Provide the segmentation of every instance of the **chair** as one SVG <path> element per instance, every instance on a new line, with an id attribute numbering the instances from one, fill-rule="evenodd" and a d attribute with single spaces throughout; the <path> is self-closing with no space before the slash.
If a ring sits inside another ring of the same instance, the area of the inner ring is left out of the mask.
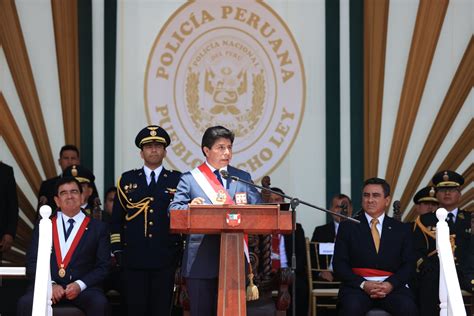
<path id="1" fill-rule="evenodd" d="M 325 281 L 318 278 L 319 273 L 326 271 L 332 271 L 328 269 L 331 263 L 332 255 L 323 255 L 319 254 L 319 242 L 310 242 L 308 238 L 306 238 L 306 248 L 308 280 L 309 286 L 311 312 L 313 316 L 317 316 L 317 307 L 330 308 L 336 308 L 336 302 L 339 290 L 340 282 L 332 281 L 334 282 Z M 318 298 L 325 297 L 332 299 L 331 301 L 327 302 L 318 303 Z"/>
<path id="2" fill-rule="evenodd" d="M 80 309 L 72 304 L 64 303 L 65 304 L 61 304 L 54 306 L 53 307 L 53 315 L 56 316 L 86 316 L 86 314 Z"/>
<path id="3" fill-rule="evenodd" d="M 465 307 L 469 310 L 471 315 L 474 315 L 474 295 L 467 291 L 463 290 L 461 290 L 464 302 Z"/>

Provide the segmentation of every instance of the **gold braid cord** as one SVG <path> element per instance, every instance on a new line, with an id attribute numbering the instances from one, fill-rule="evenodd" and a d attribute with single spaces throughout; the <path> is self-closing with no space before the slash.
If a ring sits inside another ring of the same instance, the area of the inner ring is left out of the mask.
<path id="1" fill-rule="evenodd" d="M 419 215 L 415 221 L 415 225 L 419 227 L 423 233 L 425 238 L 426 244 L 428 250 L 428 236 L 436 240 L 436 234 L 434 231 L 430 231 L 421 221 Z M 454 256 L 455 248 L 456 248 L 455 241 L 455 236 L 457 235 L 450 235 L 450 241 L 453 254 Z M 437 253 L 437 250 L 435 249 L 426 256 L 430 257 Z"/>
<path id="2" fill-rule="evenodd" d="M 130 216 L 127 213 L 125 217 L 126 221 L 130 221 L 132 220 L 142 213 L 144 213 L 144 236 L 147 237 L 147 217 L 149 206 L 153 198 L 151 197 L 146 197 L 141 200 L 137 202 L 132 202 L 127 199 L 127 195 L 122 189 L 120 182 L 121 178 L 120 177 L 117 187 L 119 195 L 119 199 L 121 206 L 122 204 L 123 209 L 127 209 L 131 210 L 135 209 L 137 210 L 134 214 Z"/>
<path id="3" fill-rule="evenodd" d="M 434 239 L 436 239 L 436 237 L 435 232 L 429 230 L 421 221 L 419 216 L 418 216 L 415 222 L 416 226 L 418 226 L 422 232 L 425 238 L 426 243 L 426 247 L 428 250 L 429 246 L 428 237 L 430 237 Z"/>

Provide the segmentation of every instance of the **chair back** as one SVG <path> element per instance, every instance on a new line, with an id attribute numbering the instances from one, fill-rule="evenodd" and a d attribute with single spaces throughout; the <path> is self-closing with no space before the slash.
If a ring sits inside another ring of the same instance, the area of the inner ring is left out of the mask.
<path id="1" fill-rule="evenodd" d="M 318 276 L 321 272 L 326 271 L 332 272 L 331 266 L 332 260 L 333 255 L 329 254 L 321 254 L 319 250 L 322 243 L 309 241 L 309 238 L 306 238 L 306 246 L 308 277 L 310 289 L 316 288 L 320 285 L 326 285 L 318 287 L 339 287 L 340 282 L 336 281 L 328 282 L 330 281 L 321 280 Z"/>

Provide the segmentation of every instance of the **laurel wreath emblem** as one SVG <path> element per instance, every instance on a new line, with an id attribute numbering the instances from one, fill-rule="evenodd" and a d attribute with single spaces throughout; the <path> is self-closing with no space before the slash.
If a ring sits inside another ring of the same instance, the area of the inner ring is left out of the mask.
<path id="1" fill-rule="evenodd" d="M 214 114 L 202 105 L 200 105 L 199 85 L 200 72 L 190 69 L 186 78 L 186 86 L 185 86 L 187 109 L 195 128 L 202 133 L 209 127 L 219 124 L 227 126 L 234 132 L 237 137 L 242 137 L 248 134 L 256 127 L 262 116 L 266 92 L 266 85 L 263 70 L 256 74 L 252 75 L 252 106 L 244 111 L 240 111 L 240 114 L 229 112 L 225 114 L 233 116 L 232 120 L 224 120 L 219 116 Z"/>

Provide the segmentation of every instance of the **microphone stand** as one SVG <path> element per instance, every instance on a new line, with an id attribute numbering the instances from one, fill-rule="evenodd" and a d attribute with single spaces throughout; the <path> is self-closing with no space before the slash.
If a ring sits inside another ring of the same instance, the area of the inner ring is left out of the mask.
<path id="1" fill-rule="evenodd" d="M 289 196 L 287 195 L 253 183 L 253 182 L 242 179 L 236 176 L 231 176 L 226 170 L 222 169 L 219 171 L 222 177 L 227 180 L 229 179 L 247 184 L 248 185 L 264 190 L 266 190 L 272 193 L 280 196 L 289 200 L 290 200 L 290 206 L 292 214 L 292 246 L 291 269 L 291 273 L 293 277 L 292 288 L 292 315 L 296 316 L 296 258 L 295 249 L 296 245 L 295 241 L 296 221 L 296 207 L 300 204 L 302 204 L 321 211 L 337 216 L 356 223 L 360 223 L 360 221 L 351 217 L 328 210 L 317 206 L 294 197 Z"/>

